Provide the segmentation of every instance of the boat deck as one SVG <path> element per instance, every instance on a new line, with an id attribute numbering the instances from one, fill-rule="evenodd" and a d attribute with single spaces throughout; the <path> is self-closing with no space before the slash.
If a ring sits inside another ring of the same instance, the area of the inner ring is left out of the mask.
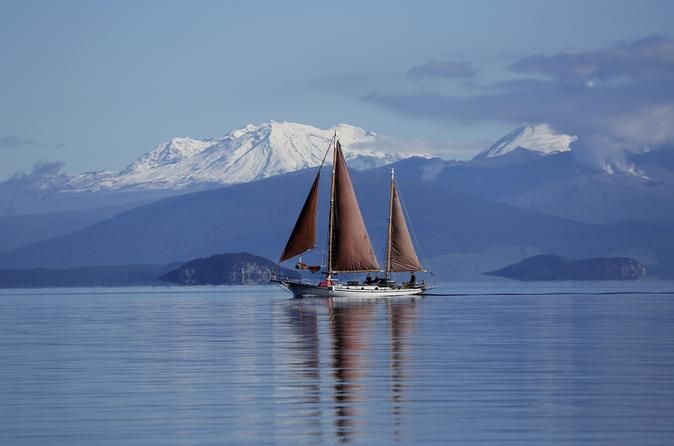
<path id="1" fill-rule="evenodd" d="M 334 284 L 330 286 L 323 286 L 299 282 L 285 281 L 278 281 L 279 285 L 290 292 L 296 297 L 340 297 L 363 298 L 373 298 L 390 297 L 422 295 L 428 288 L 422 283 L 415 286 L 383 286 L 375 284 Z"/>

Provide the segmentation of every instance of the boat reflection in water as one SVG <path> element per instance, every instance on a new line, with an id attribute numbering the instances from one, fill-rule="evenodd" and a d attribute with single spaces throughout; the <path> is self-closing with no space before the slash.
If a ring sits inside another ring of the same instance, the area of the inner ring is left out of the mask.
<path id="1" fill-rule="evenodd" d="M 304 381 L 294 388 L 301 394 L 296 396 L 303 406 L 302 414 L 306 419 L 301 423 L 307 430 L 304 434 L 316 438 L 321 438 L 334 428 L 335 440 L 341 443 L 348 443 L 372 428 L 385 431 L 387 437 L 400 438 L 405 414 L 404 401 L 405 379 L 410 372 L 407 368 L 409 338 L 414 334 L 417 305 L 414 298 L 401 299 L 359 300 L 306 299 L 289 303 L 288 316 L 294 334 L 298 336 L 298 343 L 292 347 L 292 365 Z M 368 413 L 390 413 L 388 426 L 367 426 Z M 385 369 L 388 364 L 388 376 L 373 376 L 372 371 Z M 330 373 L 320 377 L 321 362 Z M 386 326 L 380 323 L 386 318 Z M 321 343 L 321 333 L 325 339 Z"/>
<path id="2" fill-rule="evenodd" d="M 399 440 L 401 435 L 402 419 L 404 412 L 404 402 L 403 391 L 405 387 L 407 349 L 410 343 L 410 338 L 415 328 L 417 304 L 416 300 L 413 299 L 406 302 L 388 302 L 388 316 L 390 335 L 391 402 L 392 404 L 391 411 L 393 416 L 394 430 L 394 438 Z"/>
<path id="3" fill-rule="evenodd" d="M 308 301 L 301 305 L 291 305 L 286 308 L 290 327 L 293 333 L 294 342 L 289 343 L 290 354 L 282 355 L 290 359 L 291 374 L 299 380 L 292 380 L 297 383 L 291 389 L 293 398 L 296 402 L 298 410 L 291 414 L 293 419 L 302 420 L 303 436 L 315 438 L 319 444 L 323 435 L 321 423 L 322 416 L 320 382 L 321 377 L 320 364 L 318 322 L 317 308 Z"/>
<path id="4" fill-rule="evenodd" d="M 358 402 L 365 398 L 367 389 L 363 382 L 367 374 L 366 360 L 370 343 L 368 338 L 371 334 L 368 330 L 368 326 L 374 318 L 376 302 L 335 302 L 331 300 L 329 304 L 330 316 L 329 320 L 332 345 L 332 369 L 334 380 L 334 407 L 336 434 L 337 438 L 342 442 L 350 440 L 352 436 L 356 434 L 359 423 L 359 407 Z"/>

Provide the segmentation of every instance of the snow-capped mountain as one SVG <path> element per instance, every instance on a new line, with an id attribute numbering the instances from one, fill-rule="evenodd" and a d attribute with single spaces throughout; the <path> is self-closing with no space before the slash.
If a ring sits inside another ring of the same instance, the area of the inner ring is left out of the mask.
<path id="1" fill-rule="evenodd" d="M 517 128 L 498 140 L 491 146 L 486 148 L 476 155 L 474 159 L 492 158 L 504 155 L 517 149 L 522 148 L 544 154 L 548 154 L 571 151 L 570 144 L 578 139 L 576 136 L 568 135 L 557 132 L 547 124 L 526 125 Z"/>
<path id="2" fill-rule="evenodd" d="M 388 154 L 367 148 L 376 145 L 378 135 L 364 129 L 344 124 L 325 130 L 308 125 L 296 123 L 270 121 L 259 125 L 250 124 L 242 128 L 232 131 L 224 137 L 207 139 L 175 138 L 154 148 L 137 159 L 120 172 L 94 172 L 72 176 L 69 181 L 70 189 L 83 191 L 106 190 L 137 190 L 184 189 L 196 186 L 233 184 L 246 182 L 320 165 L 335 130 L 342 144 L 346 160 L 355 169 L 365 169 L 388 164 L 416 154 Z"/>

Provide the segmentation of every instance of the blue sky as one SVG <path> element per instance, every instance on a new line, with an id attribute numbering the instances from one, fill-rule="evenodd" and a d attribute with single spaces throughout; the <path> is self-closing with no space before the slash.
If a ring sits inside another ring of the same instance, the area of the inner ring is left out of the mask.
<path id="1" fill-rule="evenodd" d="M 607 132 L 612 144 L 655 144 L 670 136 L 669 128 L 638 129 L 628 135 L 611 134 L 619 121 L 643 126 L 644 116 L 667 120 L 672 98 L 659 99 L 651 86 L 671 86 L 664 74 L 648 77 L 633 71 L 644 54 L 669 54 L 674 18 L 673 1 L 603 1 L 329 2 L 190 2 L 2 1 L 0 5 L 0 161 L 0 180 L 41 160 L 63 160 L 68 172 L 122 168 L 139 155 L 172 136 L 216 137 L 247 123 L 270 120 L 303 122 L 325 128 L 340 122 L 351 123 L 414 144 L 440 151 L 447 157 L 464 158 L 524 120 L 544 119 L 565 130 L 588 134 L 586 140 L 599 141 Z M 610 122 L 592 122 L 592 128 L 579 128 L 588 116 L 573 120 L 564 117 L 579 104 L 577 97 L 590 98 L 588 109 L 597 116 L 609 108 L 608 97 L 624 98 L 617 106 L 636 107 L 648 115 L 614 117 Z M 590 80 L 577 76 L 570 80 L 592 88 L 598 80 L 603 92 L 574 90 L 574 99 L 547 84 L 533 86 L 534 79 L 568 85 L 566 66 L 585 68 L 588 58 L 602 64 Z M 516 110 L 506 103 L 519 103 L 518 95 L 559 102 L 567 108 L 537 115 L 536 104 L 525 104 Z M 489 92 L 511 79 L 527 79 L 527 91 L 511 88 L 496 97 Z M 636 60 L 628 67 L 611 62 L 625 54 Z M 667 60 L 657 60 L 652 69 L 668 73 Z M 659 140 L 644 140 L 643 134 L 654 131 L 664 135 Z M 575 49 L 579 57 L 556 57 L 567 49 Z M 631 89 L 621 87 L 625 78 Z M 465 96 L 481 98 L 466 102 Z"/>

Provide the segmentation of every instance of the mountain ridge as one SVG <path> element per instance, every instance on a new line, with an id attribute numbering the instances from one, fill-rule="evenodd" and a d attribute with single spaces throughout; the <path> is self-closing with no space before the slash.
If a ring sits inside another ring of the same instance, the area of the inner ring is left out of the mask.
<path id="1" fill-rule="evenodd" d="M 388 154 L 365 147 L 375 144 L 378 137 L 376 133 L 343 123 L 326 130 L 301 123 L 268 121 L 258 125 L 250 124 L 232 131 L 222 137 L 200 139 L 187 137 L 176 137 L 143 154 L 119 172 L 102 171 L 85 173 L 73 176 L 65 183 L 65 188 L 75 191 L 123 190 L 184 189 L 202 185 L 225 185 L 242 183 L 319 165 L 334 133 L 338 135 L 343 145 L 346 158 L 356 170 L 375 167 L 420 154 Z"/>
<path id="2" fill-rule="evenodd" d="M 17 268 L 141 263 L 156 264 L 207 256 L 221 252 L 252 251 L 269 258 L 276 258 L 286 240 L 304 200 L 316 169 L 309 169 L 247 183 L 174 197 L 136 208 L 68 235 L 31 245 L 0 255 L 0 266 Z M 640 250 L 660 263 L 665 274 L 674 269 L 674 248 L 668 227 L 640 223 L 597 225 L 576 222 L 518 208 L 454 190 L 440 175 L 436 180 L 427 176 L 428 167 L 437 161 L 411 158 L 396 163 L 397 178 L 413 230 L 422 242 L 418 250 L 425 259 L 440 259 L 447 255 L 462 256 L 469 254 L 496 267 L 521 259 L 521 255 L 533 253 L 550 253 L 574 258 L 605 256 L 628 250 Z M 379 168 L 364 172 L 352 171 L 352 177 L 364 217 L 377 252 L 382 251 L 386 230 L 388 169 Z M 489 249 L 509 247 L 523 254 L 509 254 L 497 260 Z M 431 261 L 430 267 L 446 278 L 453 273 L 439 261 Z M 321 203 L 327 199 L 328 176 L 324 176 L 321 188 Z M 326 227 L 326 207 L 322 206 L 318 227 Z M 500 223 L 495 230 L 493 222 Z"/>
<path id="3" fill-rule="evenodd" d="M 222 137 L 200 139 L 184 137 L 173 138 L 154 147 L 117 172 L 103 170 L 72 175 L 63 172 L 63 162 L 37 162 L 30 173 L 17 173 L 0 184 L 0 215 L 33 215 L 80 210 L 95 207 L 105 207 L 159 199 L 175 195 L 247 182 L 317 166 L 321 163 L 329 143 L 336 131 L 342 143 L 345 157 L 353 169 L 366 169 L 387 164 L 412 156 L 430 156 L 422 153 L 398 153 L 390 154 L 374 149 L 382 137 L 375 133 L 347 124 L 340 124 L 325 130 L 306 124 L 268 121 L 258 125 L 252 124 L 232 130 Z"/>

